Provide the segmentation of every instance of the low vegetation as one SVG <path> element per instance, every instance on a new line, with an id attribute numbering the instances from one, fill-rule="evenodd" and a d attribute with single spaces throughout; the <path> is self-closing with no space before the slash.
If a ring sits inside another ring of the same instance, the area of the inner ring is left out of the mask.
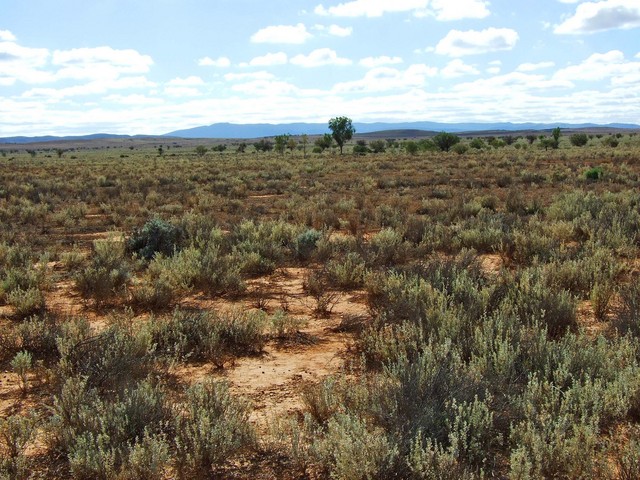
<path id="1" fill-rule="evenodd" d="M 334 479 L 637 478 L 640 473 L 640 292 L 637 266 L 640 240 L 640 138 L 632 132 L 618 135 L 564 134 L 558 129 L 543 135 L 466 138 L 444 133 L 426 139 L 355 139 L 347 117 L 336 117 L 332 135 L 301 139 L 288 135 L 249 144 L 181 146 L 180 141 L 150 146 L 29 147 L 29 151 L 2 144 L 0 203 L 0 251 L 0 357 L 6 374 L 0 387 L 0 477 L 13 478 L 303 478 Z M 227 377 L 243 362 L 286 351 L 305 357 L 309 345 L 324 346 L 304 330 L 310 321 L 335 326 L 351 347 L 340 352 L 344 367 L 318 379 L 285 385 L 291 410 L 258 411 Z M 282 285 L 299 281 L 297 294 L 285 296 Z M 338 302 L 346 303 L 357 312 L 335 313 Z"/>

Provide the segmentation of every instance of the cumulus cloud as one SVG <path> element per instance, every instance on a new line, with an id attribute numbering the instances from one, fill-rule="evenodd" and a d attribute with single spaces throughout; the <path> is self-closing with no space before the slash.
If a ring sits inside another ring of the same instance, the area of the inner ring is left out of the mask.
<path id="1" fill-rule="evenodd" d="M 362 79 L 348 82 L 342 82 L 335 85 L 333 91 L 340 94 L 351 93 L 368 93 L 390 91 L 395 91 L 410 88 L 418 88 L 424 86 L 428 78 L 437 75 L 437 68 L 428 66 L 423 64 L 413 64 L 403 71 L 394 68 L 386 67 L 377 67 L 368 71 Z"/>
<path id="2" fill-rule="evenodd" d="M 559 70 L 555 73 L 553 78 L 572 82 L 589 81 L 594 82 L 609 79 L 612 84 L 626 84 L 636 80 L 640 74 L 640 62 L 630 61 L 626 60 L 624 54 L 618 50 L 612 50 L 605 53 L 597 53 L 590 56 L 579 64 L 569 66 Z"/>
<path id="3" fill-rule="evenodd" d="M 301 44 L 313 37 L 307 30 L 305 24 L 299 23 L 296 25 L 285 25 L 269 26 L 260 30 L 251 36 L 251 41 L 254 43 L 270 43 L 293 44 Z"/>
<path id="4" fill-rule="evenodd" d="M 397 56 L 392 57 L 386 56 L 381 56 L 377 57 L 367 57 L 360 60 L 359 63 L 362 66 L 368 68 L 373 68 L 386 65 L 398 64 L 403 62 L 402 58 Z"/>
<path id="5" fill-rule="evenodd" d="M 435 52 L 442 55 L 446 55 L 456 57 L 494 52 L 498 51 L 511 50 L 515 45 L 519 38 L 518 33 L 514 30 L 506 28 L 494 28 L 492 27 L 481 31 L 472 30 L 466 31 L 452 30 L 439 42 L 435 48 Z"/>
<path id="6" fill-rule="evenodd" d="M 206 84 L 201 77 L 195 76 L 188 76 L 190 77 L 182 78 L 178 77 L 173 79 L 168 82 L 167 81 L 167 85 L 172 86 L 191 87 L 198 86 Z"/>
<path id="7" fill-rule="evenodd" d="M 328 29 L 328 33 L 331 35 L 341 37 L 347 37 L 351 35 L 353 31 L 353 27 L 341 27 L 337 25 L 333 24 L 335 25 L 330 25 Z"/>
<path id="8" fill-rule="evenodd" d="M 17 40 L 15 36 L 13 35 L 11 31 L 5 30 L 0 30 L 0 41 L 3 41 L 12 42 Z"/>
<path id="9" fill-rule="evenodd" d="M 198 66 L 206 66 L 222 68 L 226 68 L 230 66 L 231 62 L 229 58 L 223 56 L 216 59 L 213 59 L 207 56 L 199 59 L 198 62 Z"/>
<path id="10" fill-rule="evenodd" d="M 481 0 L 431 0 L 429 8 L 416 11 L 416 16 L 433 16 L 440 21 L 449 21 L 474 18 L 478 19 L 485 18 L 490 15 L 489 7 L 489 2 Z"/>
<path id="11" fill-rule="evenodd" d="M 423 9 L 428 5 L 428 0 L 354 0 L 326 8 L 321 4 L 315 7 L 314 12 L 319 15 L 328 15 L 342 17 L 359 17 L 363 16 L 370 17 L 379 17 L 386 13 L 414 11 L 419 9 Z"/>
<path id="12" fill-rule="evenodd" d="M 567 19 L 563 22 L 555 27 L 554 32 L 558 34 L 586 34 L 604 31 L 614 29 L 628 29 L 640 27 L 640 3 L 636 0 L 607 0 L 598 2 L 588 2 L 578 5 L 575 14 Z"/>
<path id="13" fill-rule="evenodd" d="M 268 53 L 262 56 L 255 57 L 249 62 L 249 66 L 269 66 L 282 65 L 287 63 L 288 57 L 286 53 L 282 52 L 275 53 Z"/>
<path id="14" fill-rule="evenodd" d="M 480 94 L 489 96 L 496 95 L 501 95 L 508 90 L 526 92 L 544 90 L 554 88 L 570 88 L 574 85 L 569 81 L 558 79 L 549 79 L 544 75 L 527 74 L 522 72 L 513 72 L 502 75 L 480 79 L 470 82 L 459 84 L 453 87 L 453 91 L 472 91 L 476 94 Z"/>
<path id="15" fill-rule="evenodd" d="M 484 18 L 490 14 L 488 8 L 489 2 L 484 0 L 353 0 L 333 6 L 326 7 L 322 4 L 315 7 L 314 12 L 319 15 L 343 17 L 379 17 L 388 13 L 396 13 L 409 12 L 418 17 L 432 16 L 441 21 L 456 20 L 466 18 Z"/>
<path id="16" fill-rule="evenodd" d="M 257 71 L 259 72 L 236 73 L 229 73 L 224 75 L 224 79 L 228 81 L 237 81 L 260 80 L 271 80 L 276 78 L 274 74 L 266 71 Z"/>
<path id="17" fill-rule="evenodd" d="M 328 48 L 321 48 L 313 51 L 307 56 L 301 54 L 291 58 L 290 62 L 295 65 L 306 67 L 316 67 L 332 65 L 335 66 L 344 66 L 352 64 L 351 60 L 344 58 L 340 58 L 335 51 Z"/>
<path id="18" fill-rule="evenodd" d="M 471 65 L 465 64 L 462 60 L 458 59 L 454 59 L 447 64 L 440 72 L 443 77 L 448 78 L 455 78 L 463 76 L 472 75 L 477 75 L 481 72 L 477 69 Z"/>
<path id="19" fill-rule="evenodd" d="M 549 61 L 548 62 L 528 63 L 523 63 L 519 65 L 516 69 L 516 71 L 523 72 L 529 72 L 549 68 L 555 66 L 555 62 Z"/>
<path id="20" fill-rule="evenodd" d="M 298 93 L 297 87 L 290 83 L 278 80 L 256 80 L 238 84 L 232 87 L 232 90 L 245 95 L 272 98 L 284 96 L 295 95 Z"/>

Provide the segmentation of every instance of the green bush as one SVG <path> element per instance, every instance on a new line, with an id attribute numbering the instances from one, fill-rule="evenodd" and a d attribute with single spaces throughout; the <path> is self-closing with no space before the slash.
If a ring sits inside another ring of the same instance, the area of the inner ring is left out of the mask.
<path id="1" fill-rule="evenodd" d="M 127 250 L 134 253 L 144 259 L 149 260 L 153 258 L 157 253 L 161 253 L 166 256 L 171 256 L 176 250 L 180 248 L 183 241 L 184 233 L 180 228 L 169 223 L 159 218 L 155 218 L 146 222 L 143 227 L 134 231 L 127 241 Z"/>
<path id="2" fill-rule="evenodd" d="M 598 180 L 603 176 L 604 172 L 603 168 L 599 166 L 595 167 L 593 167 L 587 170 L 584 175 L 587 180 L 597 181 Z"/>
<path id="3" fill-rule="evenodd" d="M 117 323 L 98 333 L 94 331 L 85 319 L 77 319 L 64 324 L 62 333 L 57 339 L 57 345 L 60 358 L 55 368 L 57 375 L 62 380 L 76 376 L 81 376 L 85 378 L 88 386 L 92 388 L 109 389 L 127 384 L 147 375 L 151 367 L 150 363 L 153 347 L 150 335 L 143 330 L 135 331 L 128 327 Z"/>
<path id="4" fill-rule="evenodd" d="M 29 477 L 28 462 L 24 455 L 25 449 L 35 436 L 37 425 L 35 416 L 10 415 L 0 419 L 0 477 L 14 480 L 25 479 Z"/>
<path id="5" fill-rule="evenodd" d="M 101 399 L 87 384 L 85 380 L 74 377 L 66 381 L 59 395 L 54 398 L 53 413 L 49 426 L 50 435 L 56 447 L 67 454 L 72 475 L 76 478 L 94 478 L 107 479 L 119 476 L 126 477 L 149 478 L 154 473 L 161 471 L 168 459 L 166 441 L 164 435 L 173 416 L 161 388 L 147 380 L 137 384 L 134 389 L 126 390 L 111 400 Z"/>
<path id="6" fill-rule="evenodd" d="M 573 146 L 581 147 L 586 145 L 588 142 L 588 135 L 585 133 L 575 133 L 570 136 L 570 141 Z"/>
<path id="7" fill-rule="evenodd" d="M 42 312 L 45 308 L 45 299 L 41 290 L 36 287 L 31 287 L 23 291 L 21 288 L 17 288 L 9 292 L 7 296 L 7 303 L 14 307 L 16 315 L 20 318 L 27 317 Z"/>
<path id="8" fill-rule="evenodd" d="M 99 240 L 93 242 L 94 251 L 89 265 L 77 274 L 75 278 L 77 287 L 82 296 L 95 299 L 97 303 L 103 303 L 123 293 L 129 282 L 131 271 L 129 263 L 125 257 L 125 247 L 123 242 L 115 239 Z"/>
<path id="9" fill-rule="evenodd" d="M 247 403 L 232 396 L 226 384 L 207 380 L 188 389 L 184 411 L 175 418 L 175 426 L 176 468 L 181 476 L 194 478 L 209 474 L 213 468 L 219 467 L 233 459 L 239 453 L 252 448 L 255 444 L 255 434 L 248 420 L 250 411 Z"/>

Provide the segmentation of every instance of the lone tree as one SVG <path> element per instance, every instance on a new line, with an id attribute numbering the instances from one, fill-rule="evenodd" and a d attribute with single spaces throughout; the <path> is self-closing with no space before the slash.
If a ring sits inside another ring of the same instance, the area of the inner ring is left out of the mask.
<path id="1" fill-rule="evenodd" d="M 448 152 L 455 144 L 459 143 L 460 139 L 457 135 L 450 133 L 445 132 L 441 132 L 434 136 L 432 140 L 438 148 L 442 151 Z"/>
<path id="2" fill-rule="evenodd" d="M 355 128 L 353 127 L 351 118 L 344 117 L 337 117 L 330 120 L 328 125 L 330 130 L 332 131 L 332 136 L 335 142 L 339 145 L 341 156 L 343 152 L 343 147 L 346 141 L 350 140 L 355 132 Z"/>

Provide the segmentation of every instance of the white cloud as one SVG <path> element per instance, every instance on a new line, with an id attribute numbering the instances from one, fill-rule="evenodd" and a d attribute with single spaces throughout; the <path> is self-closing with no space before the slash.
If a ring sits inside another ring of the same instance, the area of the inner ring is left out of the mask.
<path id="1" fill-rule="evenodd" d="M 104 78 L 87 83 L 61 88 L 34 88 L 25 92 L 20 96 L 23 98 L 38 98 L 48 102 L 56 102 L 65 98 L 88 96 L 97 95 L 102 95 L 111 90 L 122 90 L 142 88 L 149 88 L 157 85 L 141 76 L 130 76 L 114 79 Z"/>
<path id="2" fill-rule="evenodd" d="M 233 91 L 246 95 L 272 98 L 286 96 L 294 96 L 298 93 L 298 89 L 294 85 L 287 82 L 276 80 L 257 80 L 235 85 L 232 88 Z"/>
<path id="3" fill-rule="evenodd" d="M 344 58 L 340 58 L 335 51 L 328 48 L 321 48 L 313 51 L 307 56 L 301 54 L 291 58 L 290 62 L 295 65 L 306 67 L 316 67 L 332 65 L 335 66 L 343 66 L 352 64 L 351 60 Z"/>
<path id="4" fill-rule="evenodd" d="M 362 16 L 371 17 L 379 17 L 386 13 L 402 12 L 413 11 L 426 8 L 430 0 L 354 0 L 326 8 L 321 4 L 316 7 L 314 11 L 317 15 L 328 15 L 342 17 L 358 17 Z"/>
<path id="5" fill-rule="evenodd" d="M 0 30 L 0 41 L 2 41 L 13 42 L 17 40 L 15 36 L 16 35 L 13 35 L 11 31 L 5 30 Z"/>
<path id="6" fill-rule="evenodd" d="M 516 71 L 523 72 L 529 72 L 549 68 L 550 68 L 556 65 L 553 61 L 546 61 L 548 62 L 528 63 L 523 63 L 519 65 L 516 69 Z"/>
<path id="7" fill-rule="evenodd" d="M 640 3 L 636 0 L 605 0 L 598 2 L 588 2 L 578 5 L 575 14 L 560 24 L 555 27 L 554 32 L 558 34 L 578 34 L 593 33 L 613 29 L 628 29 L 640 27 Z"/>
<path id="8" fill-rule="evenodd" d="M 276 53 L 267 53 L 266 55 L 253 58 L 249 63 L 249 66 L 269 66 L 282 65 L 287 63 L 288 59 L 286 53 L 282 52 Z"/>
<path id="9" fill-rule="evenodd" d="M 379 17 L 388 13 L 412 12 L 416 17 L 433 16 L 438 20 L 444 21 L 468 18 L 484 18 L 490 14 L 488 8 L 489 2 L 484 0 L 353 0 L 326 8 L 323 4 L 317 5 L 314 11 L 317 15 L 344 17 Z"/>
<path id="10" fill-rule="evenodd" d="M 368 93 L 390 91 L 396 91 L 402 89 L 408 89 L 423 87 L 426 83 L 428 78 L 437 75 L 437 68 L 428 66 L 423 64 L 413 64 L 403 71 L 388 67 L 377 67 L 370 70 L 366 73 L 363 79 L 349 82 L 342 82 L 335 85 L 333 91 L 340 94 L 351 93 Z"/>
<path id="11" fill-rule="evenodd" d="M 216 59 L 213 59 L 207 56 L 199 59 L 197 64 L 200 66 L 208 66 L 222 68 L 226 68 L 230 66 L 231 62 L 229 58 L 223 56 Z"/>
<path id="12" fill-rule="evenodd" d="M 330 25 L 328 29 L 328 33 L 331 35 L 341 37 L 347 37 L 351 35 L 353 31 L 353 27 L 341 27 L 337 25 L 333 24 L 335 25 Z"/>
<path id="13" fill-rule="evenodd" d="M 397 56 L 393 57 L 385 56 L 380 56 L 378 57 L 367 57 L 360 60 L 359 64 L 364 67 L 369 68 L 379 67 L 379 66 L 395 64 L 399 64 L 403 62 L 402 58 Z"/>
<path id="14" fill-rule="evenodd" d="M 490 28 L 480 31 L 471 30 L 467 31 L 451 30 L 437 45 L 435 49 L 436 53 L 455 57 L 493 52 L 499 51 L 510 50 L 514 47 L 519 38 L 518 33 L 514 30 L 506 28 Z"/>
<path id="15" fill-rule="evenodd" d="M 201 77 L 195 76 L 188 76 L 190 77 L 182 78 L 178 77 L 171 80 L 166 84 L 170 86 L 189 87 L 200 86 L 206 84 Z"/>
<path id="16" fill-rule="evenodd" d="M 81 70 L 94 68 L 103 65 L 115 69 L 120 72 L 131 73 L 147 73 L 154 62 L 150 56 L 141 54 L 135 50 L 131 49 L 117 50 L 107 46 L 102 47 L 88 48 L 80 48 L 68 50 L 57 50 L 53 52 L 52 61 L 53 65 L 64 67 L 73 70 Z"/>
<path id="17" fill-rule="evenodd" d="M 478 19 L 485 18 L 490 15 L 489 7 L 489 2 L 482 0 L 431 0 L 430 4 L 430 8 L 416 12 L 416 16 L 433 16 L 440 21 L 449 21 L 473 18 Z"/>
<path id="18" fill-rule="evenodd" d="M 640 73 L 640 62 L 631 61 L 627 61 L 621 51 L 617 50 L 613 50 L 602 54 L 597 53 L 592 55 L 579 64 L 569 66 L 559 70 L 554 74 L 553 78 L 563 80 L 574 82 L 587 81 L 595 82 L 610 79 L 612 84 L 625 84 L 632 83 L 630 79 L 636 79 Z"/>
<path id="19" fill-rule="evenodd" d="M 447 64 L 440 72 L 443 77 L 448 78 L 454 78 L 469 75 L 477 75 L 481 72 L 471 65 L 465 64 L 462 60 L 458 59 L 454 59 Z"/>
<path id="20" fill-rule="evenodd" d="M 224 75 L 224 79 L 228 81 L 235 81 L 258 80 L 271 80 L 276 78 L 274 74 L 264 71 L 258 71 L 260 72 L 236 73 L 229 73 Z"/>
<path id="21" fill-rule="evenodd" d="M 173 97 L 193 97 L 201 95 L 201 91 L 196 88 L 184 86 L 168 86 L 163 89 L 164 94 Z"/>
<path id="22" fill-rule="evenodd" d="M 471 91 L 476 95 L 502 95 L 508 90 L 526 92 L 556 88 L 570 88 L 574 85 L 569 81 L 557 79 L 549 79 L 542 75 L 527 74 L 520 72 L 512 72 L 507 74 L 486 78 L 480 79 L 470 82 L 459 84 L 453 87 L 453 90 L 457 92 L 466 91 Z"/>
<path id="23" fill-rule="evenodd" d="M 502 65 L 502 61 L 498 60 L 494 60 L 489 62 L 490 67 L 486 68 L 486 72 L 492 75 L 496 75 L 500 73 Z"/>
<path id="24" fill-rule="evenodd" d="M 44 48 L 31 48 L 21 46 L 11 41 L 0 42 L 0 80 L 5 85 L 11 85 L 18 81 L 32 84 L 48 82 L 53 79 L 53 74 L 49 72 L 45 72 L 41 69 L 46 66 L 50 57 L 50 51 Z"/>
<path id="25" fill-rule="evenodd" d="M 163 104 L 165 101 L 159 98 L 154 98 L 139 94 L 133 94 L 125 95 L 117 94 L 113 94 L 106 97 L 105 96 L 105 100 L 111 104 L 115 103 L 130 106 L 134 105 L 138 106 L 142 106 Z"/>
<path id="26" fill-rule="evenodd" d="M 307 30 L 304 24 L 299 23 L 295 26 L 287 25 L 268 26 L 260 30 L 251 36 L 251 41 L 254 43 L 271 43 L 294 44 L 301 44 L 313 37 Z"/>

